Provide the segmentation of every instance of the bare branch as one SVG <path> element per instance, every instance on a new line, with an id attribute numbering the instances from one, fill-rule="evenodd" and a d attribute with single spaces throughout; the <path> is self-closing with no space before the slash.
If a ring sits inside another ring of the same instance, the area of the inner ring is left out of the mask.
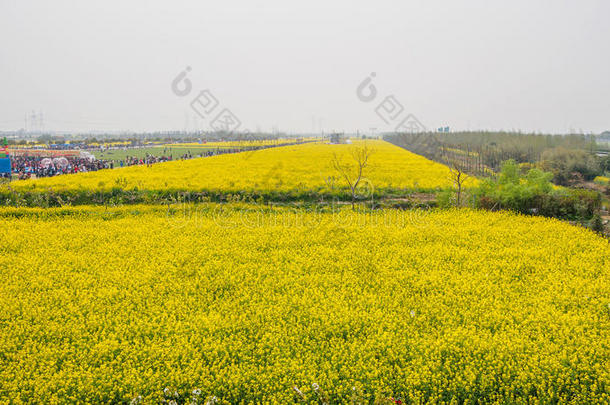
<path id="1" fill-rule="evenodd" d="M 462 194 L 462 190 L 464 183 L 469 177 L 464 168 L 458 161 L 454 159 L 450 160 L 446 157 L 446 165 L 448 168 L 450 173 L 449 176 L 449 180 L 453 183 L 456 188 L 456 206 L 461 206 Z"/>
<path id="2" fill-rule="evenodd" d="M 364 170 L 368 165 L 370 157 L 373 151 L 366 144 L 362 147 L 355 147 L 349 151 L 354 163 L 353 165 L 347 164 L 343 164 L 335 152 L 334 152 L 332 163 L 333 167 L 345 181 L 350 189 L 352 198 L 352 207 L 353 209 L 356 198 L 356 190 L 363 177 Z"/>

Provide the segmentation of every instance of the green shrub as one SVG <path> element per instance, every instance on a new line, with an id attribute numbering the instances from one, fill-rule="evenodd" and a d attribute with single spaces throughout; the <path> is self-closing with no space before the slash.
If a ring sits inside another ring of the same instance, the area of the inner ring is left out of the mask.
<path id="1" fill-rule="evenodd" d="M 484 209 L 505 209 L 527 214 L 532 214 L 566 219 L 585 220 L 592 218 L 601 206 L 601 196 L 596 191 L 568 189 L 555 189 L 551 181 L 553 174 L 535 168 L 528 171 L 526 175 L 521 174 L 519 166 L 514 160 L 508 160 L 502 164 L 501 171 L 497 177 L 484 181 L 475 192 L 476 198 L 476 207 Z"/>

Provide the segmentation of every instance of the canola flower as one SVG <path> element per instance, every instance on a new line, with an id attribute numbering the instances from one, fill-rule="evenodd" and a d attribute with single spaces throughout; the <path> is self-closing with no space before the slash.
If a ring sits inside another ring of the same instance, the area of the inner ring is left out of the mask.
<path id="1" fill-rule="evenodd" d="M 610 250 L 608 242 L 588 230 L 550 219 L 468 210 L 430 211 L 306 211 L 262 206 L 201 204 L 180 206 L 79 207 L 46 209 L 0 208 L 1 241 L 0 246 L 0 402 L 15 403 L 187 403 L 197 397 L 204 403 L 357 403 L 374 398 L 401 398 L 403 403 L 610 403 Z"/>
<path id="2" fill-rule="evenodd" d="M 130 145 L 133 143 L 130 141 L 111 141 L 107 142 L 91 142 L 90 145 L 95 146 L 113 147 L 120 146 L 125 146 Z"/>
<path id="3" fill-rule="evenodd" d="M 126 190 L 146 190 L 168 192 L 184 191 L 229 193 L 254 192 L 264 194 L 275 193 L 297 196 L 313 194 L 334 194 L 345 192 L 347 186 L 333 167 L 332 162 L 335 154 L 347 164 L 352 164 L 350 150 L 366 145 L 374 151 L 364 172 L 364 180 L 361 184 L 379 195 L 390 192 L 412 190 L 432 190 L 452 186 L 449 169 L 445 166 L 383 141 L 360 141 L 352 145 L 334 145 L 322 143 L 311 143 L 196 159 L 155 164 L 151 167 L 139 166 L 16 182 L 10 186 L 17 191 L 92 192 L 99 191 L 108 192 L 115 188 Z M 477 180 L 473 179 L 467 184 L 475 184 Z"/>
<path id="4" fill-rule="evenodd" d="M 601 176 L 597 176 L 596 178 L 595 176 L 594 182 L 601 185 L 610 185 L 610 179 L 609 177 Z"/>

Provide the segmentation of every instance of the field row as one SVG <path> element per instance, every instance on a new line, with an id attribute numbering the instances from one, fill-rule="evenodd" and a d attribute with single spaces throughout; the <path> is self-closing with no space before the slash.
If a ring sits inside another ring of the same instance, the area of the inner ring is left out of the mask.
<path id="1" fill-rule="evenodd" d="M 261 195 L 272 194 L 297 197 L 312 195 L 344 195 L 349 188 L 342 174 L 336 170 L 333 164 L 334 157 L 346 167 L 353 178 L 356 172 L 352 151 L 365 145 L 373 151 L 359 186 L 361 194 L 381 195 L 393 192 L 403 193 L 407 190 L 432 190 L 451 186 L 448 168 L 383 141 L 362 141 L 352 145 L 337 145 L 314 143 L 280 147 L 204 158 L 155 164 L 151 167 L 139 166 L 16 182 L 11 185 L 13 190 L 32 193 L 52 191 L 58 193 L 108 193 L 114 190 L 132 191 L 176 192 L 181 191 L 219 193 L 253 193 Z"/>
<path id="2" fill-rule="evenodd" d="M 310 212 L 258 206 L 204 204 L 191 206 L 135 206 L 116 208 L 0 209 L 0 225 L 3 230 L 0 246 L 0 401 L 36 403 L 119 402 L 141 397 L 145 403 L 216 396 L 221 403 L 254 402 L 287 403 L 298 400 L 293 387 L 297 387 L 309 403 L 400 397 L 403 401 L 439 403 L 494 402 L 513 403 L 610 402 L 610 249 L 607 242 L 591 232 L 555 220 L 467 210 L 432 211 Z"/>

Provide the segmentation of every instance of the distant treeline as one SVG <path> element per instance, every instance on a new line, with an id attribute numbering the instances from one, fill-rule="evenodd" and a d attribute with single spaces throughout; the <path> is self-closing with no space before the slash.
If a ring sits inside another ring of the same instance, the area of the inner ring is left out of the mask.
<path id="1" fill-rule="evenodd" d="M 455 132 L 453 133 L 412 133 L 385 135 L 384 139 L 392 143 L 433 160 L 458 164 L 467 172 L 481 176 L 487 176 L 498 172 L 503 162 L 513 160 L 518 163 L 534 165 L 553 173 L 555 184 L 566 184 L 571 181 L 580 179 L 589 180 L 610 170 L 610 161 L 608 157 L 597 156 L 596 152 L 601 149 L 596 142 L 596 136 L 579 134 L 563 135 L 547 135 L 504 132 Z"/>
<path id="2" fill-rule="evenodd" d="M 241 131 L 239 132 L 215 131 L 194 131 L 190 132 L 180 131 L 168 131 L 164 132 L 129 133 L 121 134 L 44 134 L 33 137 L 27 134 L 15 132 L 0 134 L 0 138 L 7 135 L 9 144 L 25 145 L 29 143 L 63 143 L 67 141 L 76 141 L 85 143 L 98 142 L 133 142 L 135 143 L 148 141 L 167 142 L 174 142 L 178 141 L 187 142 L 195 142 L 200 140 L 211 141 L 234 141 L 271 140 L 287 138 L 310 137 L 309 135 L 289 135 L 283 132 L 273 133 Z"/>

